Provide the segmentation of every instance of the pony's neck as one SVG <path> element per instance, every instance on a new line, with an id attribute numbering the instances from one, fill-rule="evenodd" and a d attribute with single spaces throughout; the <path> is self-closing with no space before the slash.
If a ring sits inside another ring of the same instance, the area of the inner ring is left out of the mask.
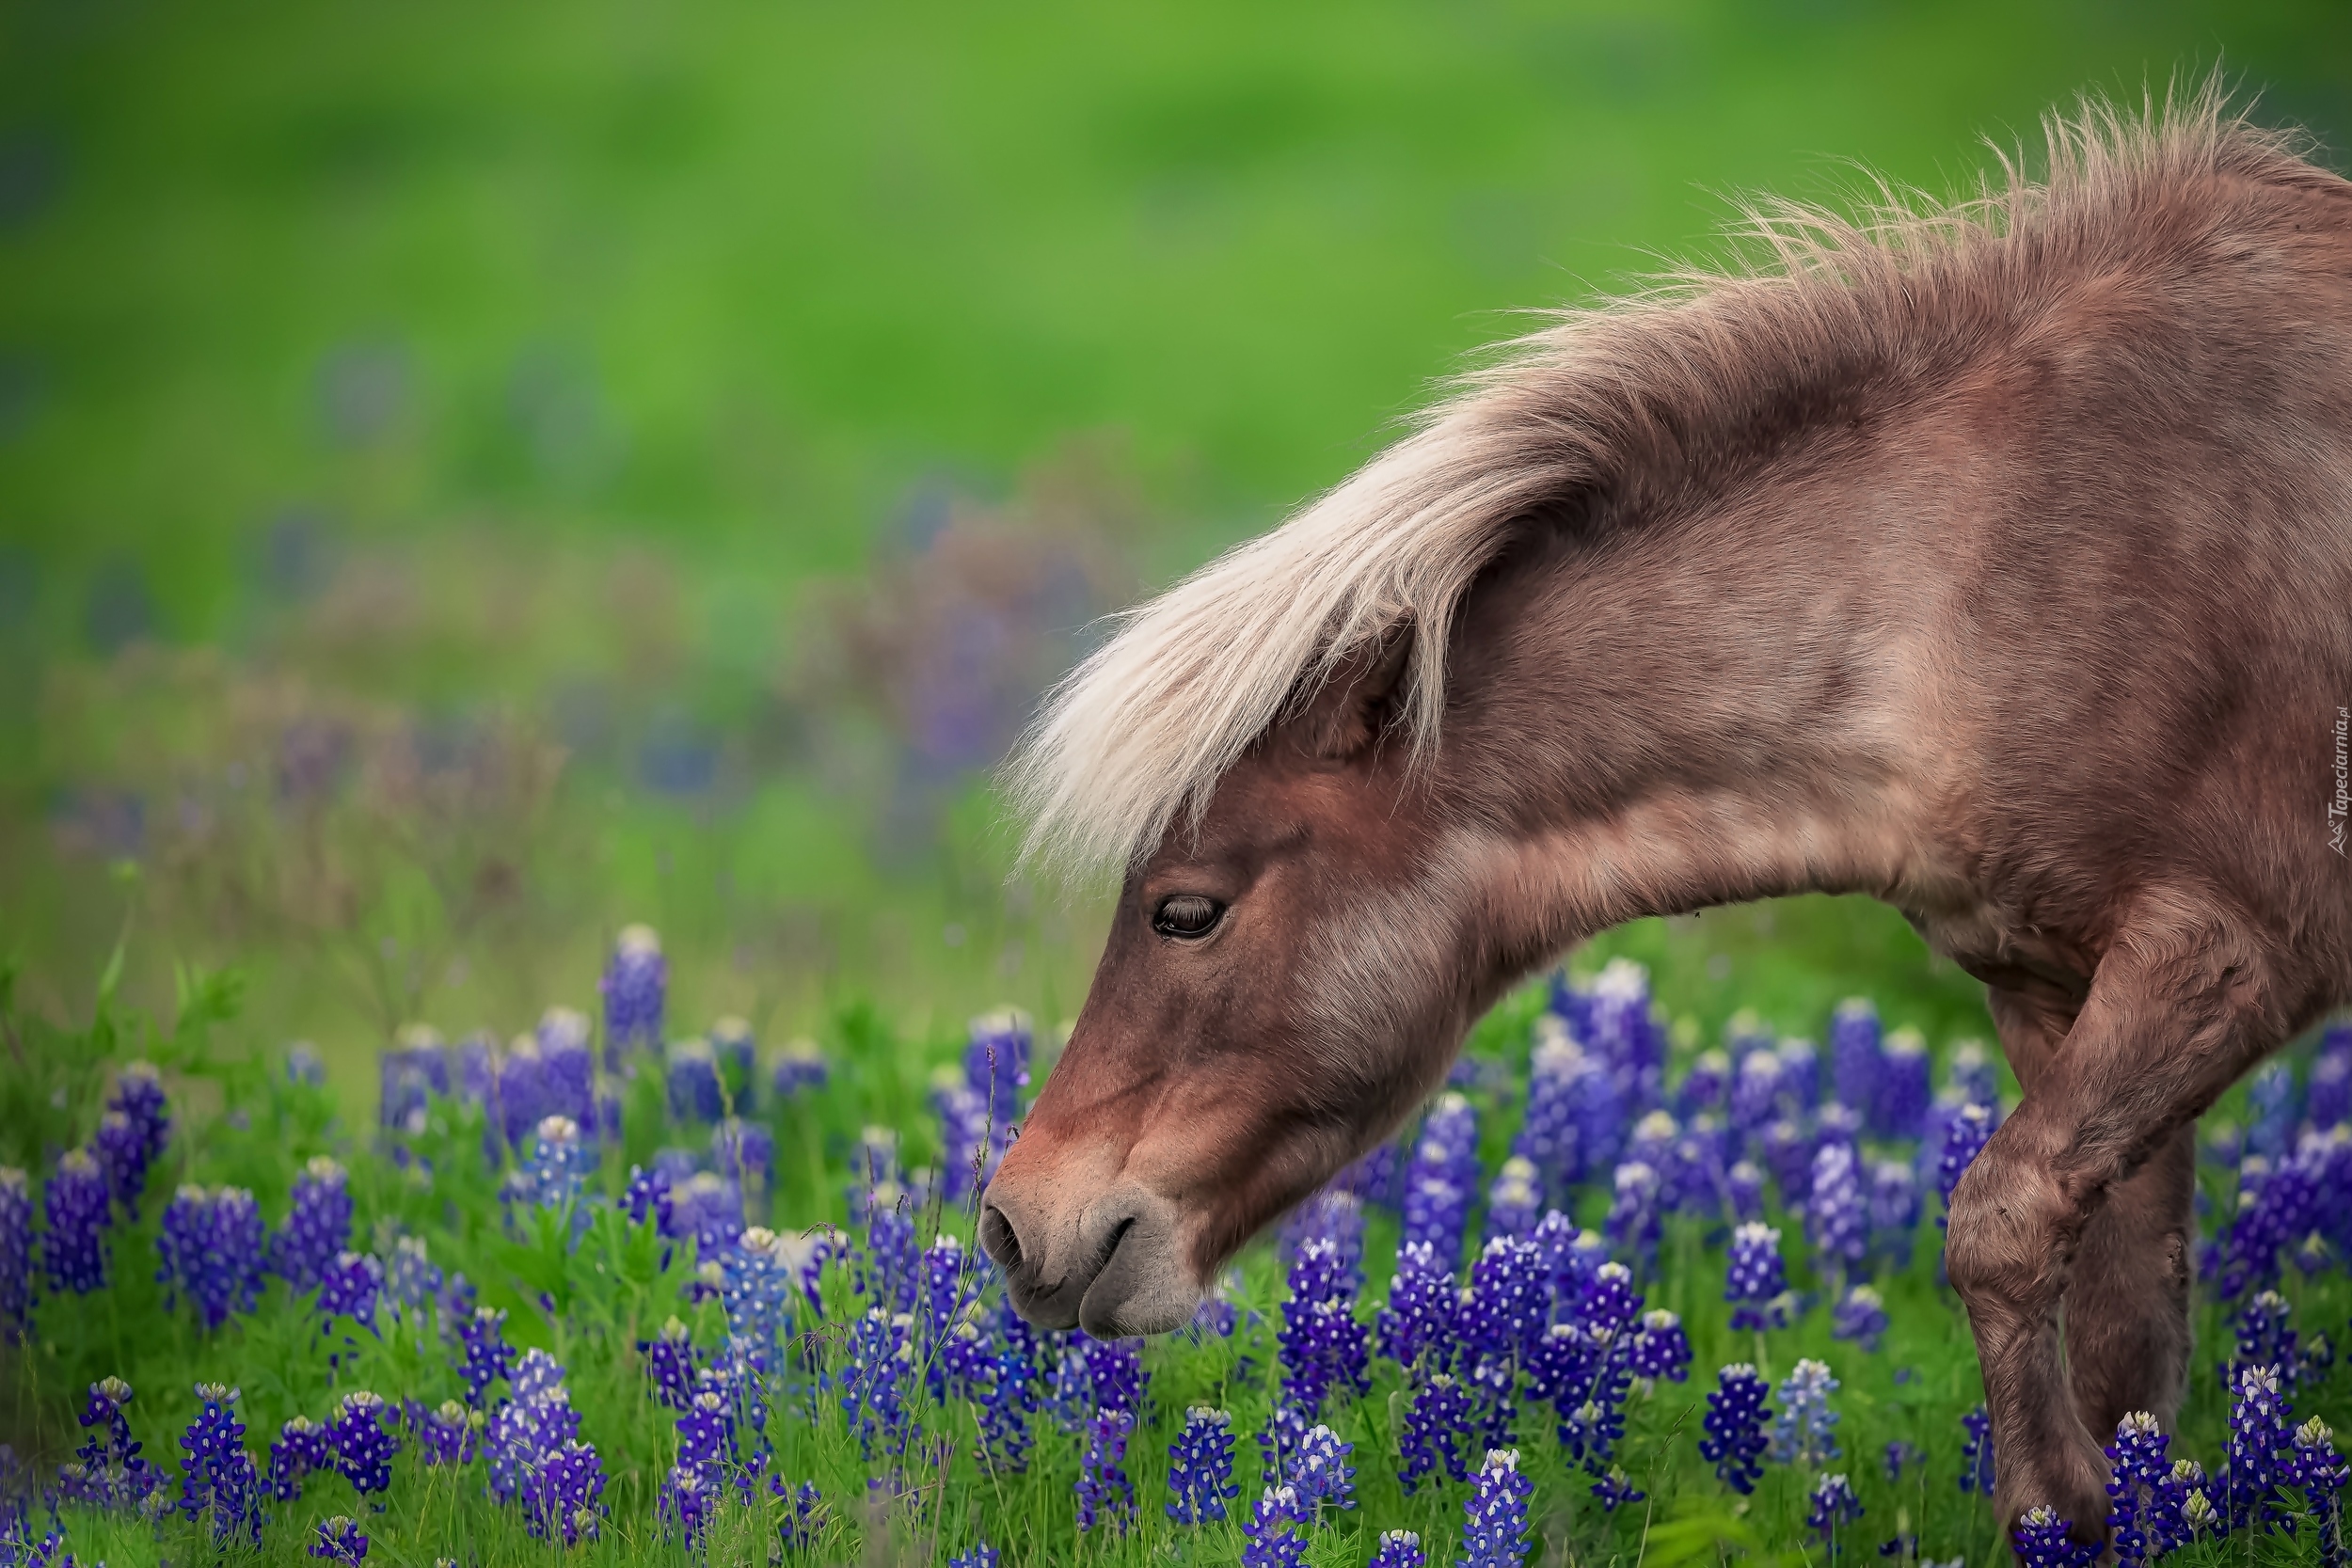
<path id="1" fill-rule="evenodd" d="M 1869 891 L 1910 908 L 1937 901 L 1955 879 L 1930 841 L 1938 800 L 1950 799 L 1954 733 L 1938 653 L 1938 576 L 1919 554 L 1921 540 L 1952 540 L 1967 484 L 1928 485 L 1936 516 L 1916 510 L 1917 483 L 1894 487 L 1915 510 L 1892 516 L 1881 464 L 1862 463 L 1834 487 L 1813 480 L 1757 483 L 1733 504 L 1581 540 L 1571 535 L 1498 568 L 1470 596 L 1456 646 L 1456 705 L 1442 746 L 1454 822 L 1446 847 L 1454 875 L 1486 888 L 1506 962 L 1537 962 L 1594 931 L 1628 919 L 1804 891 Z"/>

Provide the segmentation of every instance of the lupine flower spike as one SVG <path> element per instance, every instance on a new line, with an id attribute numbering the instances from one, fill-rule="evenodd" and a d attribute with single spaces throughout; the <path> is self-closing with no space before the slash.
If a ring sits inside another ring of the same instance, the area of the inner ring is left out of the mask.
<path id="1" fill-rule="evenodd" d="M 309 1548 L 309 1556 L 354 1568 L 365 1560 L 369 1549 L 369 1538 L 357 1521 L 345 1515 L 336 1515 L 316 1524 L 315 1539 Z"/>
<path id="2" fill-rule="evenodd" d="M 1479 1473 L 1476 1495 L 1465 1502 L 1464 1555 L 1457 1560 L 1459 1568 L 1523 1568 L 1527 1553 L 1528 1499 L 1534 1488 L 1531 1481 L 1520 1472 L 1517 1449 L 1489 1450 Z"/>
<path id="3" fill-rule="evenodd" d="M 1390 1530 L 1382 1533 L 1378 1539 L 1377 1548 L 1368 1568 L 1426 1568 L 1420 1537 L 1416 1532 L 1406 1530 Z"/>
<path id="4" fill-rule="evenodd" d="M 2018 1561 L 2026 1568 L 2092 1568 L 2103 1553 L 2096 1543 L 2078 1543 L 2072 1537 L 2072 1521 L 2061 1518 L 2050 1505 L 2042 1504 L 2025 1512 L 2013 1532 Z"/>
<path id="5" fill-rule="evenodd" d="M 1169 1449 L 1169 1487 L 1175 1497 L 1166 1505 L 1167 1517 L 1185 1526 L 1222 1522 L 1227 1518 L 1227 1501 L 1238 1496 L 1239 1487 L 1232 1483 L 1233 1444 L 1231 1415 L 1219 1409 L 1195 1405 L 1188 1410 L 1185 1428 Z"/>
<path id="6" fill-rule="evenodd" d="M 1737 1363 L 1721 1369 L 1718 1388 L 1707 1396 L 1708 1412 L 1703 1421 L 1702 1457 L 1713 1464 L 1718 1477 L 1739 1494 L 1750 1494 L 1763 1472 L 1760 1461 L 1771 1442 L 1765 1432 L 1771 1386 L 1752 1364 Z"/>

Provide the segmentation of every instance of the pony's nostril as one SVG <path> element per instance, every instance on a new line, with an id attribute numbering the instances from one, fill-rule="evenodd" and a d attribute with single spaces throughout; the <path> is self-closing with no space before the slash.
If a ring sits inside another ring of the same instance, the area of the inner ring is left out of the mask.
<path id="1" fill-rule="evenodd" d="M 1018 1270 L 1022 1261 L 1022 1251 L 1017 1234 L 1009 1221 L 996 1206 L 990 1204 L 983 1211 L 977 1227 L 978 1239 L 986 1253 L 1008 1273 Z"/>

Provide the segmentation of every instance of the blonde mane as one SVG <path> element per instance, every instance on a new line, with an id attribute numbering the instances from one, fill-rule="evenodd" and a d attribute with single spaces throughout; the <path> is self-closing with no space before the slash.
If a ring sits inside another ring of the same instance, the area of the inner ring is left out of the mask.
<path id="1" fill-rule="evenodd" d="M 1999 175 L 1967 201 L 1931 207 L 1888 191 L 1858 219 L 1783 201 L 1745 209 L 1742 265 L 1674 275 L 1633 297 L 1555 313 L 1427 412 L 1418 429 L 1274 531 L 1239 546 L 1157 597 L 1117 617 L 1117 632 L 1053 690 L 1007 772 L 1011 799 L 1029 822 L 1024 853 L 1071 872 L 1126 867 L 1156 847 L 1170 824 L 1201 812 L 1219 780 L 1261 736 L 1368 643 L 1410 622 L 1414 638 L 1393 724 L 1420 760 L 1435 749 L 1446 703 L 1445 649 L 1462 594 L 1524 520 L 1582 497 L 1624 510 L 1758 456 L 1833 410 L 1932 385 L 2054 306 L 2067 278 L 2161 261 L 2207 241 L 2232 184 L 2333 181 L 2300 159 L 2301 141 L 2231 115 L 2217 80 L 2132 115 L 2098 100 L 2045 122 L 2048 173 L 2037 182 L 1998 148 Z"/>

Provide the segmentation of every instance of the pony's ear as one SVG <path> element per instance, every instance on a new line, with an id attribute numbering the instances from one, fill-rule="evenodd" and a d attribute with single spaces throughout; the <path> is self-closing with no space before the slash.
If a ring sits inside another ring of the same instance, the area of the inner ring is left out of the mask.
<path id="1" fill-rule="evenodd" d="M 1410 621 L 1401 623 L 1376 641 L 1370 641 L 1343 659 L 1291 725 L 1295 741 L 1309 754 L 1335 760 L 1353 756 L 1370 748 L 1378 738 L 1391 712 L 1412 653 L 1413 630 Z"/>

